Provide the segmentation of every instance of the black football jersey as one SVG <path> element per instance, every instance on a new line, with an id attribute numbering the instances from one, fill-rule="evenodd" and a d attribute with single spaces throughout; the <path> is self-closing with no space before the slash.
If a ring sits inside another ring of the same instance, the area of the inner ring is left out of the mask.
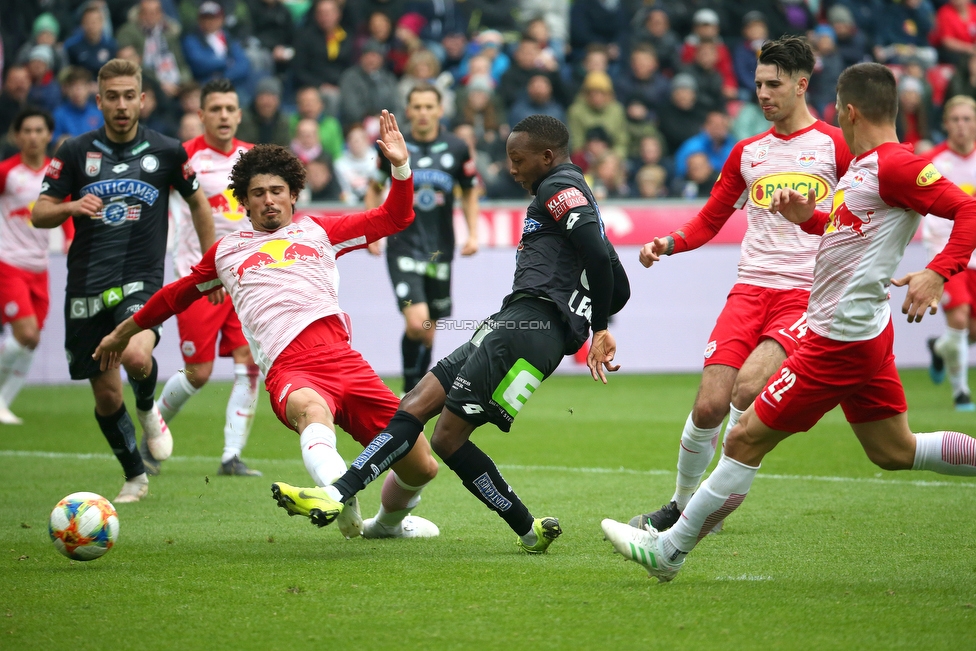
<path id="1" fill-rule="evenodd" d="M 134 139 L 126 143 L 114 143 L 107 138 L 104 127 L 67 140 L 58 149 L 47 170 L 41 193 L 59 200 L 93 194 L 102 200 L 103 208 L 93 216 L 74 217 L 75 238 L 68 254 L 68 277 L 67 292 L 69 296 L 91 296 L 110 288 L 137 281 L 145 282 L 148 288 L 157 289 L 162 286 L 168 226 L 168 205 L 170 188 L 174 188 L 185 197 L 192 195 L 199 186 L 181 142 L 139 125 Z"/>
<path id="2" fill-rule="evenodd" d="M 388 255 L 409 257 L 430 262 L 450 262 L 453 258 L 455 243 L 453 220 L 455 183 L 463 189 L 472 188 L 476 174 L 474 162 L 471 158 L 468 146 L 458 137 L 441 129 L 435 139 L 429 142 L 417 142 L 410 133 L 404 133 L 414 180 L 414 204 L 415 218 L 412 224 L 402 231 L 388 238 Z M 388 178 L 391 173 L 391 164 L 377 147 L 379 170 Z"/>
<path id="3" fill-rule="evenodd" d="M 566 343 L 566 354 L 575 353 L 589 337 L 591 298 L 582 258 L 569 238 L 573 229 L 588 223 L 596 223 L 615 270 L 622 272 L 620 261 L 611 243 L 607 239 L 597 203 L 577 166 L 566 163 L 553 168 L 537 185 L 534 199 L 527 209 L 521 241 L 518 246 L 516 267 L 513 284 L 513 293 L 504 300 L 505 305 L 516 295 L 528 295 L 544 297 L 554 301 L 571 329 Z"/>

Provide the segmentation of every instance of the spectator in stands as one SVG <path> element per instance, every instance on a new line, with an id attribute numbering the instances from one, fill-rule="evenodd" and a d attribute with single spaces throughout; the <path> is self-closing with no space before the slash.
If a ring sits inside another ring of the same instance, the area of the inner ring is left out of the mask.
<path id="1" fill-rule="evenodd" d="M 566 112 L 562 105 L 554 99 L 551 79 L 545 74 L 536 74 L 529 79 L 526 88 L 526 92 L 508 109 L 508 116 L 510 124 L 516 124 L 526 117 L 533 114 L 542 114 L 551 116 L 562 122 L 566 122 Z"/>
<path id="2" fill-rule="evenodd" d="M 277 144 L 287 148 L 291 142 L 288 119 L 281 111 L 281 82 L 275 77 L 267 77 L 257 83 L 254 100 L 251 106 L 243 111 L 242 121 L 238 130 L 237 136 L 240 140 L 256 144 Z"/>
<path id="3" fill-rule="evenodd" d="M 53 49 L 48 45 L 35 45 L 29 54 L 27 66 L 30 76 L 30 87 L 26 103 L 53 113 L 61 99 L 61 89 L 52 70 L 54 58 Z"/>
<path id="4" fill-rule="evenodd" d="M 306 165 L 306 187 L 303 193 L 307 193 L 309 202 L 335 202 L 341 199 L 342 190 L 337 180 L 330 160 L 325 153 L 320 157 L 310 161 Z M 299 201 L 301 202 L 304 196 L 300 195 Z"/>
<path id="5" fill-rule="evenodd" d="M 425 24 L 425 19 L 420 14 L 413 12 L 404 15 L 398 19 L 388 58 L 391 63 L 394 74 L 401 75 L 405 72 L 407 64 L 411 56 L 416 52 L 427 49 L 420 36 Z"/>
<path id="6" fill-rule="evenodd" d="M 19 48 L 16 58 L 16 63 L 20 65 L 27 65 L 30 50 L 37 44 L 50 45 L 54 53 L 54 63 L 52 69 L 56 74 L 67 66 L 67 58 L 62 44 L 58 42 L 60 31 L 60 25 L 57 19 L 50 13 L 45 12 L 37 16 L 32 27 L 32 37 Z"/>
<path id="7" fill-rule="evenodd" d="M 812 38 L 812 44 L 815 55 L 815 66 L 810 81 L 807 96 L 808 101 L 821 116 L 826 110 L 835 103 L 837 81 L 845 66 L 842 56 L 837 50 L 835 40 L 836 36 L 831 25 L 820 25 L 814 31 Z"/>
<path id="8" fill-rule="evenodd" d="M 742 140 L 764 132 L 770 128 L 770 124 L 766 119 L 764 113 L 759 105 L 757 96 L 754 92 L 749 100 L 741 105 L 733 120 L 731 129 L 736 141 Z"/>
<path id="9" fill-rule="evenodd" d="M 671 160 L 664 157 L 664 142 L 663 138 L 660 134 L 657 136 L 646 136 L 642 138 L 638 144 L 638 153 L 628 161 L 628 167 L 634 170 L 647 166 L 660 166 L 665 169 L 667 178 L 673 177 L 673 164 Z M 667 180 L 665 180 L 665 186 L 667 186 Z"/>
<path id="10" fill-rule="evenodd" d="M 709 60 L 714 58 L 714 63 L 708 66 L 717 72 L 721 78 L 719 98 L 715 100 L 715 106 L 722 104 L 721 96 L 731 99 L 736 98 L 738 94 L 736 77 L 734 72 L 731 54 L 719 35 L 720 29 L 718 12 L 709 8 L 704 8 L 694 12 L 692 33 L 685 39 L 681 52 L 681 62 L 686 65 L 703 65 L 697 54 L 701 46 L 709 43 L 714 45 L 715 53 L 706 55 Z M 709 88 L 699 86 L 699 92 L 703 97 L 710 94 Z M 699 77 L 695 79 L 701 84 L 703 80 Z"/>
<path id="11" fill-rule="evenodd" d="M 621 159 L 626 157 L 629 146 L 629 138 L 626 115 L 623 105 L 614 98 L 612 81 L 606 73 L 592 72 L 585 77 L 581 92 L 567 112 L 571 151 L 577 151 L 582 148 L 586 132 L 590 127 L 599 125 L 603 127 L 613 140 L 613 149 Z"/>
<path id="12" fill-rule="evenodd" d="M 299 120 L 308 119 L 314 121 L 318 126 L 319 142 L 332 161 L 342 154 L 344 143 L 344 138 L 341 125 L 337 119 L 327 113 L 320 93 L 317 88 L 309 86 L 299 89 L 296 95 L 296 114 L 292 116 L 289 121 L 290 133 L 295 134 Z"/>
<path id="13" fill-rule="evenodd" d="M 69 64 L 83 67 L 89 70 L 93 76 L 97 76 L 99 70 L 106 62 L 115 57 L 118 47 L 114 39 L 105 34 L 105 21 L 102 5 L 94 0 L 90 0 L 82 6 L 80 26 L 65 42 L 64 47 Z"/>
<path id="14" fill-rule="evenodd" d="M 658 69 L 658 57 L 653 47 L 648 43 L 639 43 L 631 50 L 628 69 L 618 76 L 614 86 L 617 99 L 628 107 L 628 115 L 630 115 L 630 105 L 634 102 L 638 102 L 646 109 L 647 115 L 638 119 L 656 119 L 658 109 L 667 102 L 670 91 L 670 81 Z"/>
<path id="15" fill-rule="evenodd" d="M 929 66 L 935 65 L 939 54 L 929 43 L 929 36 L 934 24 L 934 11 L 928 0 L 885 0 L 884 9 L 880 14 L 875 37 L 874 55 L 876 60 L 883 63 L 903 64 L 908 57 L 920 57 Z"/>
<path id="16" fill-rule="evenodd" d="M 343 71 L 353 65 L 353 39 L 340 25 L 342 14 L 338 0 L 316 0 L 310 12 L 312 19 L 308 26 L 299 32 L 296 37 L 297 48 L 292 66 L 295 82 L 298 86 L 311 86 L 318 87 L 329 107 L 338 107 L 339 80 Z"/>
<path id="17" fill-rule="evenodd" d="M 750 11 L 743 16 L 742 40 L 732 53 L 733 67 L 741 97 L 755 94 L 755 73 L 757 65 L 758 53 L 762 45 L 769 37 L 765 16 L 760 11 Z"/>
<path id="18" fill-rule="evenodd" d="M 133 47 L 141 59 L 144 72 L 152 75 L 159 83 L 160 87 L 168 98 L 174 99 L 178 96 L 181 83 L 189 80 L 192 76 L 183 54 L 182 46 L 180 42 L 181 25 L 164 14 L 160 0 L 141 0 L 138 5 L 131 10 L 129 20 L 116 33 L 119 48 Z"/>
<path id="19" fill-rule="evenodd" d="M 253 0 L 250 4 L 251 19 L 253 24 L 254 36 L 258 41 L 261 47 L 273 61 L 275 74 L 282 75 L 286 73 L 295 55 L 295 28 L 291 13 L 284 5 L 282 0 Z"/>
<path id="20" fill-rule="evenodd" d="M 526 25 L 524 34 L 536 41 L 540 48 L 540 60 L 543 66 L 548 69 L 554 66 L 557 71 L 565 64 L 565 40 L 557 40 L 552 37 L 549 25 L 544 18 L 538 17 L 529 21 Z M 565 8 L 568 15 L 568 2 L 564 0 L 556 0 L 556 4 L 560 5 Z M 565 25 L 562 33 L 565 33 Z"/>
<path id="21" fill-rule="evenodd" d="M 668 196 L 668 192 L 666 183 L 667 177 L 667 172 L 661 165 L 645 165 L 639 169 L 635 175 L 633 190 L 633 196 L 636 198 L 664 198 Z"/>
<path id="22" fill-rule="evenodd" d="M 705 198 L 709 197 L 712 188 L 718 177 L 719 173 L 711 164 L 707 155 L 700 152 L 690 156 L 687 161 L 687 175 L 683 177 L 677 177 L 671 192 L 673 196 L 689 199 Z"/>
<path id="23" fill-rule="evenodd" d="M 721 170 L 736 141 L 730 131 L 729 118 L 725 113 L 718 111 L 710 111 L 707 115 L 701 132 L 688 139 L 680 146 L 675 155 L 675 172 L 678 176 L 685 177 L 688 171 L 688 160 L 693 154 L 702 153 L 707 157 L 712 168 Z"/>
<path id="24" fill-rule="evenodd" d="M 425 44 L 430 49 L 435 49 L 445 35 L 455 32 L 464 32 L 467 26 L 467 14 L 464 10 L 464 6 L 461 0 L 409 0 L 406 8 L 408 12 L 418 13 L 424 20 L 424 25 L 420 35 Z"/>
<path id="25" fill-rule="evenodd" d="M 468 20 L 468 27 L 473 33 L 485 30 L 494 30 L 505 33 L 514 33 L 517 29 L 516 14 L 521 13 L 518 0 L 465 0 L 464 7 Z"/>
<path id="26" fill-rule="evenodd" d="M 589 173 L 604 156 L 612 151 L 613 139 L 602 126 L 596 125 L 587 129 L 584 136 L 584 145 L 571 154 L 571 161 L 585 173 Z"/>
<path id="27" fill-rule="evenodd" d="M 598 43 L 589 45 L 583 57 L 581 64 L 572 68 L 573 81 L 572 86 L 572 95 L 574 98 L 578 95 L 582 88 L 583 81 L 588 73 L 595 72 L 610 74 L 610 60 L 606 46 Z"/>
<path id="28" fill-rule="evenodd" d="M 396 114 L 400 114 L 400 108 L 396 77 L 383 67 L 385 47 L 378 42 L 370 40 L 364 44 L 357 65 L 345 71 L 340 78 L 340 118 L 342 123 L 347 126 L 357 122 L 362 122 L 366 117 L 379 115 L 381 110 L 386 109 Z"/>
<path id="29" fill-rule="evenodd" d="M 178 101 L 179 107 L 181 113 L 197 113 L 201 108 L 201 86 L 192 80 L 181 85 Z"/>
<path id="30" fill-rule="evenodd" d="M 196 112 L 182 114 L 180 121 L 179 128 L 177 133 L 177 137 L 181 142 L 185 142 L 204 134 L 203 122 Z"/>
<path id="31" fill-rule="evenodd" d="M 92 74 L 85 68 L 74 66 L 65 69 L 62 81 L 62 91 L 65 98 L 53 113 L 55 128 L 53 134 L 53 141 L 57 141 L 64 135 L 74 137 L 102 126 L 104 119 L 101 111 L 97 106 L 92 93 Z"/>
<path id="32" fill-rule="evenodd" d="M 845 68 L 870 59 L 870 49 L 868 39 L 864 32 L 859 30 L 854 20 L 852 12 L 845 5 L 837 4 L 830 8 L 827 14 L 830 25 L 834 31 L 836 48 L 842 59 Z"/>
<path id="33" fill-rule="evenodd" d="M 319 140 L 318 133 L 318 125 L 314 120 L 308 119 L 302 119 L 297 122 L 294 139 L 290 142 L 290 149 L 303 164 L 307 164 L 309 161 L 319 157 L 323 152 L 323 148 Z"/>
<path id="34" fill-rule="evenodd" d="M 647 136 L 661 138 L 660 133 L 656 125 L 656 115 L 652 115 L 645 105 L 635 98 L 625 105 L 625 112 L 627 120 L 627 130 L 629 143 L 627 153 L 628 159 L 638 155 L 641 139 Z"/>
<path id="35" fill-rule="evenodd" d="M 562 81 L 556 66 L 555 60 L 544 61 L 541 56 L 541 48 L 536 40 L 527 35 L 523 35 L 520 40 L 512 59 L 512 64 L 503 75 L 496 91 L 506 107 L 510 108 L 521 98 L 525 95 L 529 79 L 540 74 L 547 77 L 553 90 L 553 94 L 559 102 L 565 102 L 562 87 Z"/>
<path id="36" fill-rule="evenodd" d="M 246 103 L 251 97 L 252 82 L 250 62 L 240 42 L 233 38 L 224 28 L 224 12 L 222 6 L 214 0 L 206 0 L 199 5 L 197 24 L 199 30 L 184 35 L 182 41 L 185 57 L 194 78 L 201 83 L 218 78 L 227 78 L 233 83 L 242 102 Z"/>
<path id="37" fill-rule="evenodd" d="M 647 43 L 653 47 L 658 56 L 661 70 L 667 75 L 673 75 L 681 64 L 679 54 L 682 42 L 671 28 L 670 20 L 667 12 L 660 5 L 652 5 L 643 15 L 643 19 L 635 30 L 632 40 L 633 47 L 640 43 Z"/>
<path id="38" fill-rule="evenodd" d="M 569 27 L 570 5 L 569 0 L 521 0 L 519 4 L 523 16 L 529 17 L 529 21 L 526 26 L 526 32 L 538 40 L 543 48 L 551 47 L 555 56 L 561 64 L 565 61 L 566 48 L 569 42 Z M 546 32 L 546 43 L 541 42 L 540 34 L 533 25 L 537 20 L 541 20 L 544 24 Z"/>
<path id="39" fill-rule="evenodd" d="M 719 45 L 711 41 L 700 41 L 695 49 L 693 62 L 682 67 L 681 71 L 694 77 L 697 83 L 699 100 L 710 109 L 717 110 L 724 110 L 726 98 L 734 91 L 737 96 L 737 89 L 731 89 L 725 85 L 725 81 L 717 66 L 719 62 Z"/>
<path id="40" fill-rule="evenodd" d="M 976 54 L 972 54 L 968 58 L 965 65 L 957 69 L 949 83 L 946 98 L 950 98 L 957 95 L 965 95 L 976 99 Z"/>
<path id="41" fill-rule="evenodd" d="M 494 91 L 492 79 L 486 74 L 478 74 L 471 77 L 466 85 L 458 94 L 458 109 L 454 124 L 469 124 L 473 126 L 477 142 L 477 147 L 489 154 L 493 162 L 502 161 L 505 155 L 505 140 L 508 135 L 508 126 L 504 108 Z"/>
<path id="42" fill-rule="evenodd" d="M 798 35 L 803 35 L 816 26 L 817 20 L 810 8 L 811 3 L 806 0 L 777 0 L 773 2 L 766 1 L 767 11 L 765 15 L 776 23 L 774 38 L 787 33 Z M 761 8 L 762 2 L 756 2 L 752 8 L 757 9 Z M 739 6 L 753 6 L 753 1 Z M 770 32 L 774 32 L 771 27 Z"/>
<path id="43" fill-rule="evenodd" d="M 950 0 L 937 11 L 934 26 L 929 35 L 929 43 L 937 49 L 941 60 L 954 65 L 958 68 L 962 68 L 968 57 L 976 51 L 976 7 L 968 0 Z"/>
<path id="44" fill-rule="evenodd" d="M 380 10 L 375 10 L 369 14 L 367 19 L 357 35 L 355 42 L 355 50 L 356 54 L 360 53 L 365 42 L 371 39 L 383 45 L 387 53 L 384 66 L 393 71 L 394 64 L 392 54 L 392 50 L 394 43 L 394 30 L 393 23 L 388 13 Z"/>
<path id="45" fill-rule="evenodd" d="M 252 24 L 247 0 L 213 0 L 219 3 L 224 13 L 223 29 L 233 38 L 243 43 L 252 33 Z M 205 0 L 179 0 L 179 14 L 178 18 L 185 31 L 191 31 L 198 18 L 198 8 Z M 120 0 L 124 2 L 129 0 Z"/>
<path id="46" fill-rule="evenodd" d="M 593 167 L 587 179 L 595 198 L 599 201 L 606 199 L 616 199 L 629 198 L 631 191 L 627 183 L 626 171 L 622 161 L 611 149 Z"/>
<path id="47" fill-rule="evenodd" d="M 669 150 L 676 151 L 684 141 L 698 133 L 703 125 L 708 109 L 697 97 L 697 83 L 692 75 L 685 73 L 680 73 L 672 79 L 670 102 L 661 109 L 659 116 L 659 123 L 662 127 L 662 132 Z"/>
<path id="48" fill-rule="evenodd" d="M 440 43 L 440 48 L 433 50 L 440 60 L 442 70 L 450 74 L 455 82 L 459 82 L 462 76 L 460 72 L 465 55 L 468 42 L 467 36 L 463 31 L 457 30 L 452 30 L 444 35 Z"/>
<path id="49" fill-rule="evenodd" d="M 16 115 L 26 107 L 31 88 L 31 76 L 26 66 L 17 64 L 7 68 L 2 90 L 0 94 L 0 134 L 6 134 Z"/>
<path id="50" fill-rule="evenodd" d="M 896 123 L 898 137 L 900 142 L 914 144 L 922 140 L 931 141 L 931 118 L 923 97 L 923 86 L 916 77 L 902 76 L 898 83 L 898 113 Z"/>
<path id="51" fill-rule="evenodd" d="M 377 169 L 376 150 L 372 146 L 363 126 L 357 123 L 350 126 L 346 133 L 346 150 L 335 162 L 334 169 L 335 175 L 342 189 L 342 201 L 348 205 L 362 205 L 370 182 L 374 178 Z"/>
<path id="52" fill-rule="evenodd" d="M 348 2 L 345 11 L 351 11 L 358 7 L 358 12 L 355 23 L 360 24 L 364 22 L 368 22 L 371 17 L 377 13 L 381 13 L 387 17 L 391 26 L 405 13 L 408 0 L 358 0 L 355 2 Z"/>
<path id="53" fill-rule="evenodd" d="M 494 30 L 488 30 L 477 35 L 469 45 L 466 60 L 462 62 L 460 71 L 463 76 L 475 74 L 470 68 L 470 63 L 475 57 L 487 58 L 490 64 L 489 72 L 496 87 L 511 64 L 511 59 L 503 52 L 504 40 L 502 34 Z"/>
<path id="54" fill-rule="evenodd" d="M 443 118 L 448 121 L 452 120 L 456 113 L 456 99 L 453 87 L 453 79 L 450 74 L 442 73 L 438 59 L 430 50 L 423 48 L 413 53 L 408 60 L 403 77 L 399 81 L 397 87 L 399 106 L 406 106 L 408 93 L 415 86 L 421 83 L 426 83 L 435 86 L 441 93 L 442 106 L 444 110 Z"/>
<path id="55" fill-rule="evenodd" d="M 158 99 L 161 92 L 156 84 L 150 79 L 144 79 L 142 89 L 144 97 L 139 119 L 141 125 L 171 137 L 176 137 L 178 126 L 170 116 L 168 111 L 160 105 Z"/>
<path id="56" fill-rule="evenodd" d="M 609 59 L 613 62 L 619 61 L 628 44 L 629 36 L 628 15 L 623 4 L 617 0 L 574 0 L 570 10 L 570 44 L 572 48 L 572 58 L 577 61 L 582 57 L 588 47 L 593 44 L 601 44 L 605 46 Z"/>

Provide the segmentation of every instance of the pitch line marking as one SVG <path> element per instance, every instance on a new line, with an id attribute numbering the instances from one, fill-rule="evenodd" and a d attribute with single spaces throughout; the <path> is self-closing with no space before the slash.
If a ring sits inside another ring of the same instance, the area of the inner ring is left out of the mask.
<path id="1" fill-rule="evenodd" d="M 976 489 L 976 482 L 952 482 L 936 480 L 912 480 L 886 479 L 870 477 L 851 477 L 757 473 L 756 479 L 788 481 L 811 481 L 833 483 L 847 483 L 925 487 L 943 487 L 969 489 Z M 505 471 L 552 472 L 563 472 L 583 474 L 614 474 L 644 476 L 674 476 L 675 472 L 661 469 L 639 470 L 620 467 L 613 468 L 504 464 L 498 464 L 499 469 Z M 115 456 L 105 453 L 71 453 L 23 450 L 0 450 L 0 458 L 9 457 L 88 460 L 86 459 L 115 460 Z M 199 456 L 172 456 L 165 462 L 200 462 L 213 463 L 219 460 L 219 457 Z M 290 465 L 304 465 L 300 459 L 250 459 L 250 463 L 257 465 L 281 464 Z"/>

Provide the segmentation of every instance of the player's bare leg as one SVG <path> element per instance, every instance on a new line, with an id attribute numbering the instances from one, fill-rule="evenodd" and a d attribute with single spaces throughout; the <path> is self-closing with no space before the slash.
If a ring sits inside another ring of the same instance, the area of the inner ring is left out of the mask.
<path id="1" fill-rule="evenodd" d="M 405 330 L 401 344 L 404 380 L 403 392 L 408 393 L 417 385 L 426 374 L 430 366 L 435 329 L 434 324 L 430 319 L 428 303 L 414 303 L 402 309 L 405 321 Z"/>
<path id="2" fill-rule="evenodd" d="M 968 304 L 960 304 L 945 312 L 946 330 L 940 337 L 927 341 L 932 357 L 932 362 L 930 366 L 930 375 L 935 383 L 940 383 L 945 374 L 949 376 L 955 408 L 959 411 L 976 411 L 976 405 L 972 402 L 968 379 L 969 347 L 971 309 Z"/>
<path id="3" fill-rule="evenodd" d="M 0 424 L 15 425 L 22 424 L 22 420 L 10 411 L 10 407 L 23 387 L 32 364 L 35 350 L 39 343 L 40 333 L 36 316 L 32 315 L 11 321 L 10 330 L 0 346 Z"/>
<path id="4" fill-rule="evenodd" d="M 123 396 L 121 375 L 117 367 L 102 372 L 90 379 L 95 401 L 95 417 L 103 434 L 110 445 L 123 470 L 126 481 L 122 489 L 113 502 L 122 503 L 138 501 L 148 493 L 148 480 L 142 460 L 137 448 L 135 426 L 125 407 Z"/>
<path id="5" fill-rule="evenodd" d="M 155 390 L 158 370 L 158 366 L 152 354 L 156 341 L 156 334 L 150 330 L 139 333 L 132 337 L 122 355 L 121 363 L 127 374 L 129 382 L 135 396 L 137 417 L 143 430 L 144 443 L 153 458 L 161 461 L 166 459 L 172 454 L 173 446 L 172 436 L 155 403 Z"/>
<path id="6" fill-rule="evenodd" d="M 865 423 L 850 424 L 869 459 L 884 470 L 929 470 L 940 474 L 964 476 L 976 476 L 976 439 L 960 432 L 942 431 L 927 433 L 913 433 L 909 426 L 906 412 L 887 419 Z"/>

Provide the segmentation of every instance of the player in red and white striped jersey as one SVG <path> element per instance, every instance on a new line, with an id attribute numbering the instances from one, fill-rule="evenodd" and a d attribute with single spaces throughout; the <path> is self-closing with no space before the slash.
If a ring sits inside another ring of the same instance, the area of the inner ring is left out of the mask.
<path id="1" fill-rule="evenodd" d="M 168 424 L 211 377 L 217 348 L 221 357 L 232 357 L 234 362 L 234 382 L 225 412 L 224 447 L 218 474 L 260 476 L 261 472 L 249 468 L 240 458 L 253 422 L 257 397 L 258 372 L 231 299 L 221 300 L 221 292 L 208 300 L 201 298 L 176 317 L 185 368 L 168 379 L 156 404 Z M 201 108 L 199 112 L 205 133 L 184 143 L 190 165 L 211 206 L 216 233 L 219 238 L 249 226 L 244 209 L 228 188 L 231 170 L 242 154 L 253 146 L 234 138 L 242 116 L 238 96 L 230 80 L 218 79 L 206 83 L 201 90 Z M 188 204 L 176 193 L 172 193 L 171 204 L 176 220 L 176 244 L 174 266 L 178 278 L 187 276 L 203 256 Z M 148 473 L 157 474 L 161 463 L 152 457 L 144 439 L 140 450 Z"/>
<path id="2" fill-rule="evenodd" d="M 13 134 L 20 153 L 0 163 L 0 278 L 0 302 L 3 324 L 10 324 L 10 329 L 0 346 L 0 424 L 19 424 L 23 422 L 8 409 L 26 381 L 49 307 L 48 252 L 50 241 L 50 231 L 35 228 L 30 224 L 31 209 L 41 190 L 46 168 L 50 160 L 46 155 L 54 127 L 53 119 L 47 112 L 29 107 L 18 114 L 12 124 Z M 67 246 L 75 233 L 70 220 L 62 226 Z"/>
<path id="3" fill-rule="evenodd" d="M 660 531 L 672 526 L 698 486 L 715 453 L 723 420 L 729 414 L 728 433 L 771 375 L 796 346 L 806 331 L 805 315 L 819 238 L 809 235 L 769 211 L 772 192 L 783 187 L 815 190 L 819 206 L 828 208 L 835 185 L 852 158 L 840 130 L 812 117 L 804 100 L 814 64 L 813 52 L 805 39 L 786 37 L 763 44 L 755 75 L 757 95 L 765 117 L 774 123 L 768 131 L 736 143 L 705 206 L 695 218 L 674 232 L 645 245 L 640 254 L 641 263 L 649 267 L 663 255 L 671 255 L 699 247 L 713 238 L 736 209 L 746 209 L 749 223 L 742 244 L 737 279 L 706 346 L 703 373 L 695 403 L 680 437 L 676 489 L 671 501 L 656 512 L 634 517 L 632 524 L 643 527 L 649 521 Z"/>
<path id="4" fill-rule="evenodd" d="M 969 347 L 976 335 L 972 305 L 976 299 L 976 255 L 964 270 L 949 279 L 945 286 L 942 303 L 947 326 L 941 337 L 929 339 L 928 345 L 932 358 L 930 374 L 934 382 L 941 383 L 948 371 L 956 411 L 976 411 L 968 384 Z M 976 195 L 976 102 L 969 96 L 959 95 L 946 102 L 943 111 L 943 122 L 947 137 L 945 141 L 922 156 L 931 161 L 937 170 L 968 194 Z M 948 241 L 952 223 L 935 215 L 926 215 L 922 222 L 923 241 L 930 260 L 942 251 Z"/>
<path id="5" fill-rule="evenodd" d="M 838 121 L 855 157 L 836 189 L 830 212 L 817 211 L 813 189 L 806 196 L 790 188 L 775 191 L 771 208 L 810 233 L 821 236 L 808 309 L 809 331 L 803 342 L 785 361 L 727 437 L 720 463 L 691 499 L 678 522 L 668 532 L 643 531 L 606 519 L 602 527 L 619 553 L 646 566 L 649 574 L 667 582 L 676 576 L 686 556 L 716 523 L 743 503 L 764 456 L 791 434 L 808 430 L 839 404 L 870 460 L 886 470 L 929 470 L 942 474 L 976 477 L 976 439 L 959 432 L 912 433 L 907 421 L 907 405 L 892 353 L 893 332 L 888 296 L 889 285 L 909 287 L 902 309 L 910 322 L 920 321 L 926 310 L 935 315 L 945 281 L 966 268 L 976 246 L 976 201 L 939 173 L 932 164 L 898 143 L 895 124 L 898 107 L 895 78 L 887 67 L 871 62 L 848 67 L 840 76 L 837 88 Z M 942 215 L 955 221 L 946 247 L 922 270 L 893 281 L 892 276 L 924 214 Z"/>
<path id="6" fill-rule="evenodd" d="M 293 216 L 293 204 L 304 184 L 304 170 L 296 157 L 280 146 L 260 145 L 243 154 L 233 170 L 231 189 L 248 211 L 253 228 L 224 236 L 206 252 L 190 274 L 158 291 L 143 308 L 108 335 L 94 353 L 104 367 L 115 365 L 130 336 L 162 321 L 223 286 L 232 298 L 256 360 L 264 373 L 274 412 L 285 425 L 299 432 L 305 466 L 318 486 L 326 486 L 347 469 L 336 451 L 334 425 L 338 424 L 364 446 L 369 446 L 395 415 L 400 401 L 350 345 L 350 322 L 339 306 L 336 257 L 402 230 L 413 220 L 413 187 L 405 143 L 392 115 L 383 110 L 379 143 L 394 166 L 391 192 L 381 207 L 361 213 L 334 217 Z M 437 465 L 425 440 L 393 466 L 395 479 L 383 485 L 381 513 L 391 537 L 438 535 L 434 524 L 407 514 L 419 501 L 420 489 L 436 475 Z M 363 532 L 356 504 L 348 501 L 343 509 L 338 503 L 328 522 L 341 510 L 348 518 L 338 524 L 347 538 Z M 288 512 L 312 516 L 297 493 Z"/>

